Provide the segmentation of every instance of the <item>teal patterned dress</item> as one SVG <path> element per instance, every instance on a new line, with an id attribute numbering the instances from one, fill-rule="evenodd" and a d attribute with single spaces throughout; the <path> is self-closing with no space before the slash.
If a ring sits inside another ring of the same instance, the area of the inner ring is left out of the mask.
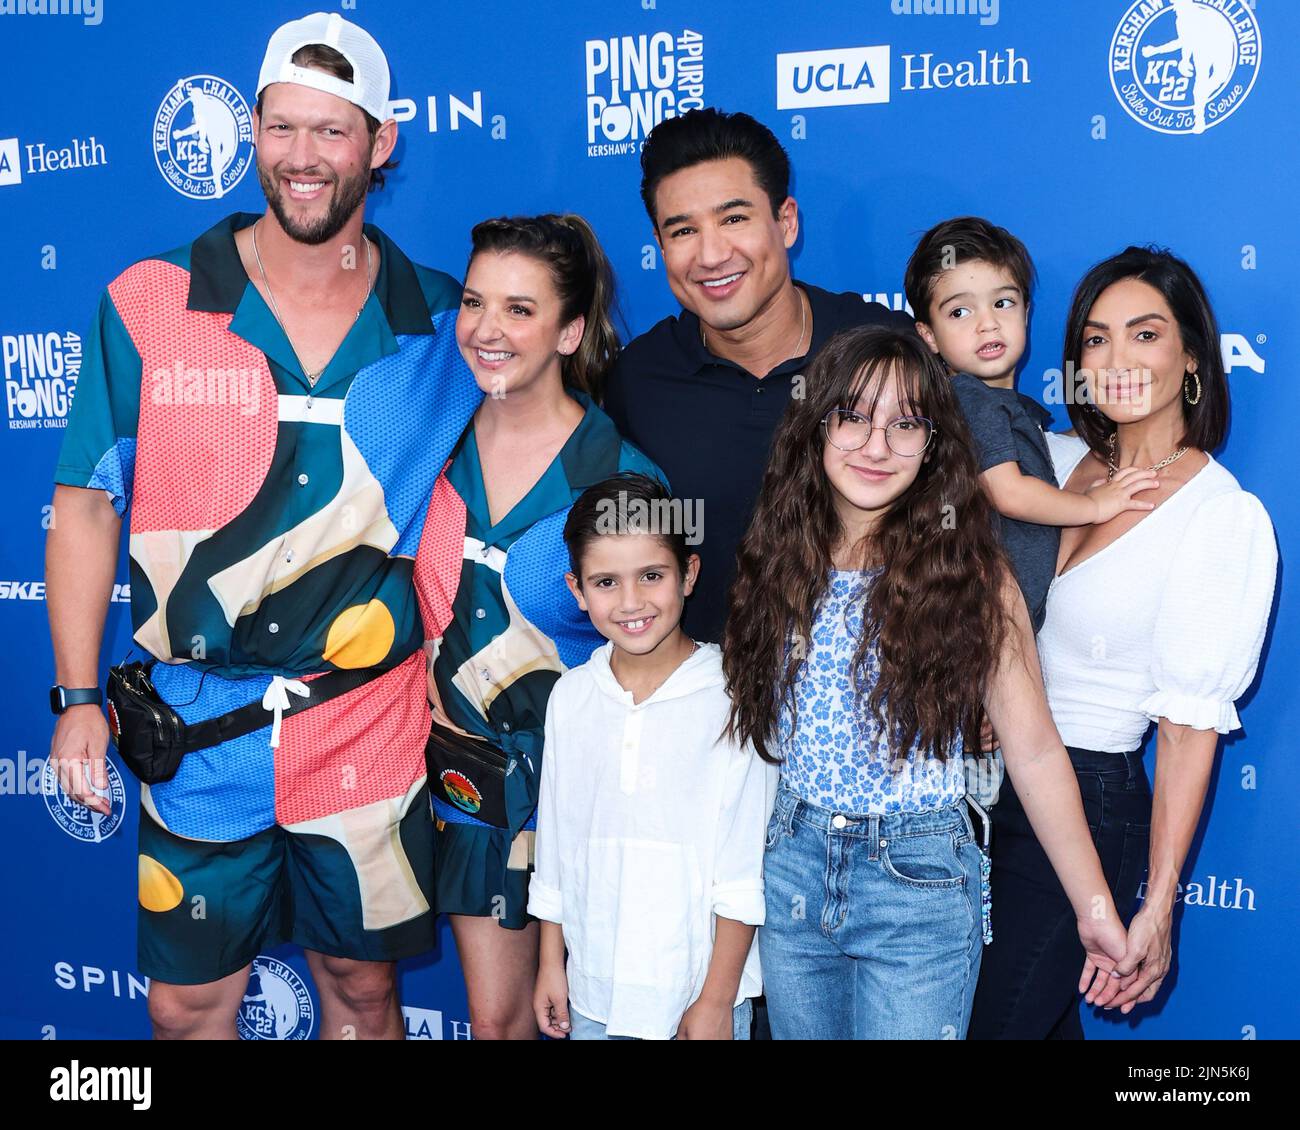
<path id="1" fill-rule="evenodd" d="M 440 528 L 447 530 L 448 551 L 462 553 L 457 592 L 421 594 L 431 606 L 450 601 L 451 619 L 434 639 L 433 679 L 443 712 L 456 726 L 497 746 L 507 757 L 505 788 L 509 829 L 496 828 L 475 818 L 473 798 L 430 779 L 431 803 L 436 824 L 436 905 L 438 912 L 497 918 L 502 926 L 521 929 L 529 920 L 526 908 L 547 699 L 562 672 L 585 662 L 604 641 L 569 592 L 563 576 L 570 565 L 561 532 L 573 503 L 586 488 L 621 471 L 638 471 L 663 479 L 658 467 L 620 436 L 605 413 L 582 393 L 569 392 L 585 409 L 582 420 L 538 481 L 498 524 L 492 525 L 472 421 L 456 447 L 434 493 Z M 463 530 L 463 549 L 453 544 L 456 530 Z"/>

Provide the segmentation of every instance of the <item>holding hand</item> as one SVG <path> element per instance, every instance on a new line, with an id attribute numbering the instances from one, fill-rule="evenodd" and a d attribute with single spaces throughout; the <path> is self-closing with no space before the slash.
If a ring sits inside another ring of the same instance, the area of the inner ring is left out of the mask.
<path id="1" fill-rule="evenodd" d="M 1078 918 L 1077 923 L 1078 935 L 1087 955 L 1078 988 L 1085 996 L 1086 1003 L 1107 1006 L 1124 987 L 1131 984 L 1131 978 L 1126 979 L 1118 971 L 1126 953 L 1128 940 L 1125 930 L 1112 906 L 1109 912 L 1099 918 Z"/>
<path id="2" fill-rule="evenodd" d="M 1150 1002 L 1157 994 L 1172 965 L 1171 916 L 1158 910 L 1148 911 L 1145 905 L 1133 918 L 1129 929 L 1127 949 L 1118 967 L 1119 971 L 1125 979 L 1122 992 L 1111 1001 L 1110 1007 L 1119 1007 L 1122 1014 L 1126 1015 L 1132 1011 L 1136 1004 Z"/>
<path id="3" fill-rule="evenodd" d="M 1112 481 L 1097 480 L 1084 493 L 1096 504 L 1097 515 L 1094 519 L 1094 524 L 1104 523 L 1124 512 L 1132 510 L 1149 511 L 1155 508 L 1155 503 L 1135 499 L 1133 495 L 1158 487 L 1156 472 L 1136 467 L 1130 467 L 1117 472 Z"/>

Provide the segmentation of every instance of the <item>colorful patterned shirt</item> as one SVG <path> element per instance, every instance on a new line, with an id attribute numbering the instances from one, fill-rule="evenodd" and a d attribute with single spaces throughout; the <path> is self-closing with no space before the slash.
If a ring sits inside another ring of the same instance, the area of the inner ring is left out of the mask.
<path id="1" fill-rule="evenodd" d="M 425 585 L 423 571 L 416 575 L 422 598 L 452 604 L 452 619 L 435 644 L 434 677 L 441 706 L 454 725 L 490 741 L 507 753 L 506 802 L 512 833 L 533 825 L 538 795 L 546 705 L 552 687 L 565 670 L 586 662 L 604 642 L 564 583 L 570 560 L 561 533 L 573 501 L 588 487 L 620 471 L 637 471 L 663 479 L 662 472 L 631 444 L 621 439 L 609 418 L 582 393 L 573 394 L 586 410 L 583 418 L 536 484 L 497 525 L 492 524 L 472 424 L 439 482 L 433 504 L 443 513 L 458 512 L 460 517 L 426 524 L 426 540 L 442 539 L 441 547 L 421 546 L 421 560 L 454 561 L 460 570 L 454 592 Z M 439 818 L 447 822 L 486 825 L 449 801 L 450 795 L 431 782 L 432 803 Z M 429 575 L 440 578 L 449 572 L 441 566 Z"/>
<path id="2" fill-rule="evenodd" d="M 55 477 L 60 484 L 105 490 L 120 515 L 129 513 L 131 604 L 135 643 L 156 657 L 154 685 L 188 722 L 208 718 L 274 693 L 273 677 L 303 679 L 335 669 L 380 668 L 388 671 L 355 691 L 283 720 L 277 749 L 270 748 L 271 724 L 251 734 L 187 755 L 173 780 L 142 790 L 142 801 L 159 822 L 180 836 L 221 841 L 240 839 L 276 824 L 354 841 L 392 823 L 387 811 L 408 804 L 424 780 L 423 746 L 429 723 L 423 645 L 427 632 L 413 578 L 434 482 L 482 396 L 456 346 L 453 328 L 461 289 L 449 276 L 414 265 L 378 228 L 364 228 L 381 253 L 374 291 L 313 388 L 284 332 L 243 268 L 233 235 L 258 217 L 237 213 L 179 250 L 137 262 L 111 283 L 100 301 Z M 438 625 L 450 609 L 424 608 Z"/>
<path id="3" fill-rule="evenodd" d="M 794 688 L 796 719 L 793 725 L 788 708 L 780 710 L 778 733 L 782 778 L 796 795 L 817 806 L 850 815 L 886 814 L 929 811 L 957 803 L 967 794 L 961 743 L 957 741 L 945 761 L 923 756 L 915 744 L 901 769 L 891 769 L 889 742 L 881 724 L 867 712 L 866 699 L 880 673 L 875 648 L 869 650 L 864 667 L 861 693 L 854 691 L 850 671 L 862 629 L 864 597 L 874 572 L 832 570 L 827 589 L 817 610 L 805 659 L 797 674 Z"/>

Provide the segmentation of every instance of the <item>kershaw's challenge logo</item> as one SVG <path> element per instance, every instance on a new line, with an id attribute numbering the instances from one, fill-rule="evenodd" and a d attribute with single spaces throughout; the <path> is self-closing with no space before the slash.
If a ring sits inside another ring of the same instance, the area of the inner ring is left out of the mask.
<path id="1" fill-rule="evenodd" d="M 1170 134 L 1199 134 L 1230 116 L 1248 96 L 1259 72 L 1260 36 L 1256 15 L 1243 0 L 1139 0 L 1131 4 L 1117 27 L 1111 43 L 1109 65 L 1113 92 L 1129 114 L 1148 128 Z"/>
<path id="2" fill-rule="evenodd" d="M 154 119 L 153 148 L 159 170 L 176 191 L 193 199 L 221 198 L 238 184 L 253 161 L 253 141 L 251 111 L 239 91 L 224 80 L 211 75 L 197 75 L 179 80 L 165 96 Z"/>
<path id="3" fill-rule="evenodd" d="M 292 967 L 274 958 L 260 954 L 253 962 L 248 984 L 237 1017 L 237 1033 L 243 1040 L 305 1040 L 310 1038 L 314 1025 L 314 1009 L 312 999 L 304 981 Z"/>
<path id="4" fill-rule="evenodd" d="M 70 798 L 64 790 L 52 763 L 47 759 L 42 769 L 41 790 L 49 815 L 67 835 L 82 842 L 99 843 L 107 839 L 121 826 L 125 811 L 125 785 L 121 774 L 112 758 L 106 756 L 104 762 L 107 775 L 108 788 L 93 790 L 110 801 L 110 813 L 105 815 L 86 807 Z"/>

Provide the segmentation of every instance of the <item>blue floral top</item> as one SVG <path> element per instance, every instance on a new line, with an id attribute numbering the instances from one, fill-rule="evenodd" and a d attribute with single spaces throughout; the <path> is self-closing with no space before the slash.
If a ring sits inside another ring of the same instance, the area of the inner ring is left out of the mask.
<path id="1" fill-rule="evenodd" d="M 791 711 L 783 705 L 777 727 L 783 781 L 796 795 L 814 805 L 851 815 L 887 814 L 936 810 L 959 802 L 967 793 L 961 745 L 957 740 L 945 761 L 923 756 L 915 745 L 903 766 L 891 768 L 889 746 L 879 722 L 868 713 L 865 700 L 879 672 L 874 648 L 867 654 L 861 696 L 852 688 L 851 667 L 862 626 L 865 591 L 876 571 L 832 571 L 828 588 L 814 616 L 812 636 L 794 685 L 797 728 L 792 724 Z"/>

